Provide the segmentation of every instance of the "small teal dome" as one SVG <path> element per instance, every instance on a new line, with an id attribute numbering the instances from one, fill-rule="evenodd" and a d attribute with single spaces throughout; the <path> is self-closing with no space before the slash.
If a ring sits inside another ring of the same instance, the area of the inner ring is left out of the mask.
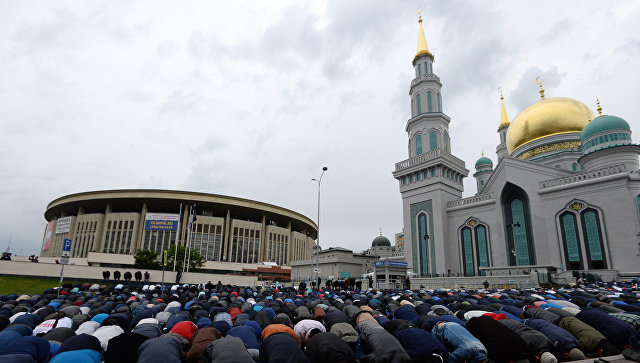
<path id="1" fill-rule="evenodd" d="M 482 166 L 488 166 L 491 168 L 493 167 L 493 163 L 492 163 L 491 159 L 488 158 L 484 156 L 482 156 L 477 160 L 475 164 L 475 168 L 477 169 Z"/>
<path id="2" fill-rule="evenodd" d="M 383 246 L 391 246 L 391 243 L 388 238 L 387 238 L 383 236 L 377 236 L 372 242 L 372 247 Z"/>
<path id="3" fill-rule="evenodd" d="M 625 120 L 621 118 L 616 116 L 606 115 L 602 115 L 597 117 L 585 126 L 582 130 L 580 136 L 583 142 L 590 137 L 597 134 L 608 131 L 619 130 L 625 130 L 630 131 L 629 124 Z"/>

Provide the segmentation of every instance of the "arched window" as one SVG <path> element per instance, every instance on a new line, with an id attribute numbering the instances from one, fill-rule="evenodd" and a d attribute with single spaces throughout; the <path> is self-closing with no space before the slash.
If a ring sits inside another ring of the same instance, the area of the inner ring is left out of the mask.
<path id="1" fill-rule="evenodd" d="M 462 248 L 463 270 L 465 276 L 475 276 L 475 268 L 473 258 L 473 249 L 472 242 L 471 229 L 467 227 L 463 227 L 461 231 Z"/>
<path id="2" fill-rule="evenodd" d="M 504 213 L 505 223 L 505 234 L 507 237 L 507 252 L 510 266 L 517 266 L 532 265 L 536 263 L 534 247 L 530 223 L 530 214 L 527 195 L 522 189 L 508 182 L 503 190 L 501 199 Z"/>
<path id="3" fill-rule="evenodd" d="M 582 257 L 581 256 L 580 239 L 578 232 L 576 221 L 577 221 L 575 213 L 567 211 L 560 215 L 560 224 L 562 233 L 563 245 L 565 256 L 565 262 L 568 270 L 579 270 L 583 269 Z"/>
<path id="4" fill-rule="evenodd" d="M 602 238 L 602 232 L 600 226 L 600 219 L 598 211 L 592 208 L 586 208 L 581 214 L 581 219 L 583 230 L 583 234 L 585 238 L 585 247 L 587 251 L 587 256 L 588 264 L 590 269 L 607 269 L 604 246 Z"/>
<path id="5" fill-rule="evenodd" d="M 438 136 L 437 132 L 435 131 L 431 131 L 430 133 L 429 131 L 430 150 L 433 150 L 437 148 L 438 146 L 437 140 Z"/>
<path id="6" fill-rule="evenodd" d="M 418 64 L 418 74 L 419 76 L 422 75 L 422 64 Z M 425 71 L 426 73 L 426 68 Z"/>
<path id="7" fill-rule="evenodd" d="M 428 69 L 428 64 L 426 61 L 424 64 L 425 74 L 430 74 L 429 70 Z"/>
<path id="8" fill-rule="evenodd" d="M 475 227 L 475 231 L 476 247 L 477 263 L 478 267 L 489 267 L 488 249 L 487 228 L 483 225 L 479 225 Z M 485 275 L 487 271 L 480 271 L 478 275 Z"/>
<path id="9" fill-rule="evenodd" d="M 638 211 L 638 212 L 640 216 L 640 195 L 637 195 L 636 199 Z"/>
<path id="10" fill-rule="evenodd" d="M 433 112 L 432 99 L 432 93 L 431 91 L 427 91 L 427 102 L 428 112 Z"/>
<path id="11" fill-rule="evenodd" d="M 421 134 L 417 134 L 415 138 L 415 142 L 416 156 L 422 154 L 422 136 Z"/>
<path id="12" fill-rule="evenodd" d="M 422 113 L 421 108 L 421 100 L 419 92 L 416 96 L 417 114 L 418 115 L 420 115 Z"/>
<path id="13" fill-rule="evenodd" d="M 438 93 L 436 94 L 437 102 L 437 110 L 438 112 L 442 112 L 441 99 L 440 93 Z"/>
<path id="14" fill-rule="evenodd" d="M 418 215 L 418 232 L 420 264 L 420 271 L 422 276 L 426 276 L 429 272 L 428 249 L 429 245 L 428 244 L 429 238 L 427 226 L 427 217 L 426 213 L 422 212 Z"/>

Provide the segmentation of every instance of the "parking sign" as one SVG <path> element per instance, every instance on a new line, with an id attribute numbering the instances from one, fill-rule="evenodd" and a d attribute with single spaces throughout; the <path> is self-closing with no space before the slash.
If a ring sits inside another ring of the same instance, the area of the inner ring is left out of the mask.
<path id="1" fill-rule="evenodd" d="M 71 243 L 72 243 L 71 239 L 65 239 L 63 244 L 62 253 L 62 257 L 70 257 Z"/>

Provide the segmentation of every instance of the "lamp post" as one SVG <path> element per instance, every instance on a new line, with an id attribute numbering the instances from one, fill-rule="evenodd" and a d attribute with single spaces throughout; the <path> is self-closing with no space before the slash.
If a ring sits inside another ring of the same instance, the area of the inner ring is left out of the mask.
<path id="1" fill-rule="evenodd" d="M 516 227 L 520 227 L 519 221 L 514 223 L 510 223 L 506 225 L 508 227 L 506 228 L 511 228 L 511 232 L 513 241 L 514 247 L 511 251 L 515 259 L 516 265 L 517 268 L 519 266 L 517 258 L 516 244 L 515 237 L 515 232 L 513 228 Z"/>
<path id="2" fill-rule="evenodd" d="M 315 280 L 317 282 L 319 275 L 319 253 L 320 245 L 319 247 L 320 237 L 320 206 L 321 186 L 321 182 L 323 174 L 329 169 L 323 166 L 321 175 L 318 179 L 314 178 L 310 179 L 313 181 L 316 181 L 318 185 L 318 191 L 317 210 L 318 208 L 317 215 L 317 224 L 318 228 L 317 235 L 316 249 Z M 319 283 L 317 288 L 320 288 Z"/>

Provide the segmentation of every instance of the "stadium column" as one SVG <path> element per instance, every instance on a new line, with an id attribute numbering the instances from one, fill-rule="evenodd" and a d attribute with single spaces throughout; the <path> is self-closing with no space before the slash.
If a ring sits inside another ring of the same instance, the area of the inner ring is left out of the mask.
<path id="1" fill-rule="evenodd" d="M 138 225 L 139 227 L 137 231 L 136 245 L 131 247 L 134 247 L 130 252 L 131 255 L 135 255 L 135 253 L 143 248 L 142 244 L 143 242 L 143 237 L 145 222 L 146 214 L 148 210 L 147 204 L 143 203 L 139 221 Z"/>
<path id="2" fill-rule="evenodd" d="M 224 253 L 223 257 L 223 261 L 227 261 L 230 262 L 231 260 L 229 244 L 230 236 L 232 233 L 232 231 L 230 231 L 230 220 L 231 218 L 230 213 L 230 209 L 228 209 L 227 212 L 225 220 L 224 241 L 223 249 Z"/>
<path id="3" fill-rule="evenodd" d="M 263 214 L 262 219 L 261 225 L 261 229 L 259 243 L 258 258 L 257 262 L 259 263 L 263 262 L 263 259 L 266 240 L 265 238 L 266 230 L 266 215 Z"/>
<path id="4" fill-rule="evenodd" d="M 111 211 L 111 206 L 108 202 L 105 209 L 104 218 L 102 232 L 100 236 L 100 240 L 98 244 L 97 242 L 98 247 L 97 252 L 102 254 L 104 247 L 106 235 L 107 225 L 109 219 L 109 215 Z"/>
<path id="5" fill-rule="evenodd" d="M 285 263 L 282 265 L 289 265 L 292 257 L 293 235 L 292 230 L 292 226 L 291 222 L 288 222 L 288 240 L 286 244 L 285 245 L 285 249 L 287 253 Z"/>

